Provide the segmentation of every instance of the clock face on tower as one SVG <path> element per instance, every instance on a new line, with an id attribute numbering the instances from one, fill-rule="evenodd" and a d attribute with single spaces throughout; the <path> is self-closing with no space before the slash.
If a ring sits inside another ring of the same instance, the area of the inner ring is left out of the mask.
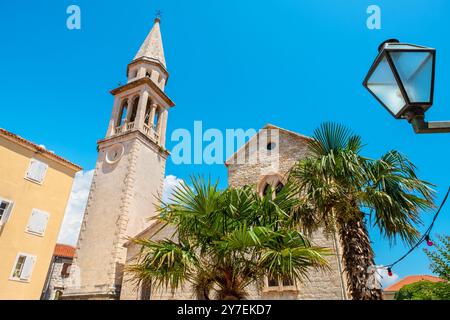
<path id="1" fill-rule="evenodd" d="M 124 153 L 124 147 L 123 145 L 119 143 L 112 146 L 107 150 L 105 159 L 107 163 L 111 164 L 115 164 L 116 163 L 120 160 Z"/>

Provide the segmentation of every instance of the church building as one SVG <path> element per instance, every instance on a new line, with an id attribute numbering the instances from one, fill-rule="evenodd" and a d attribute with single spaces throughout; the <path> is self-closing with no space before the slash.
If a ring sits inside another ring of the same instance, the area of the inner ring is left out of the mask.
<path id="1" fill-rule="evenodd" d="M 158 240 L 170 236 L 176 231 L 168 227 L 154 235 L 160 229 L 157 221 L 149 222 L 148 218 L 156 215 L 154 206 L 155 196 L 162 193 L 166 161 L 170 153 L 165 148 L 165 141 L 168 115 L 174 104 L 164 91 L 168 78 L 160 29 L 160 21 L 157 17 L 152 29 L 135 57 L 127 69 L 128 83 L 111 91 L 115 99 L 106 137 L 98 142 L 98 158 L 71 274 L 73 286 L 63 294 L 65 299 L 112 299 L 135 300 L 164 299 L 193 299 L 189 286 L 175 292 L 155 290 L 145 285 L 136 286 L 124 271 L 124 266 L 135 258 L 140 249 L 128 239 L 135 237 L 153 237 Z M 229 186 L 238 187 L 254 185 L 261 194 L 269 185 L 275 188 L 283 185 L 287 173 L 296 161 L 307 155 L 307 137 L 269 124 L 242 147 L 226 162 Z M 345 287 L 345 275 L 341 262 L 341 247 L 335 235 L 317 231 L 311 239 L 314 244 L 330 248 L 334 254 L 328 257 L 331 271 L 311 271 L 308 279 L 303 283 L 268 281 L 262 290 L 252 289 L 249 299 L 347 299 L 347 291 Z M 252 141 L 264 141 L 263 145 L 267 152 L 262 155 L 252 147 Z M 277 134 L 277 140 L 265 141 L 260 133 L 268 132 Z M 247 159 L 256 156 L 256 161 L 233 161 L 240 157 Z"/>

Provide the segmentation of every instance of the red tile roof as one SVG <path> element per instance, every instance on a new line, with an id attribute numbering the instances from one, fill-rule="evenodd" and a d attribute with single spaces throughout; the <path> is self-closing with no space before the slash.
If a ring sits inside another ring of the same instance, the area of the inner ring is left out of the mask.
<path id="1" fill-rule="evenodd" d="M 421 281 L 441 282 L 445 282 L 445 280 L 435 276 L 427 275 L 415 275 L 411 276 L 408 276 L 393 284 L 385 289 L 384 290 L 385 292 L 389 291 L 392 292 L 396 292 L 400 290 L 403 286 L 413 283 Z"/>
<path id="2" fill-rule="evenodd" d="M 68 245 L 60 244 L 56 244 L 54 252 L 54 256 L 69 258 L 73 258 L 75 254 L 75 247 L 73 247 Z"/>

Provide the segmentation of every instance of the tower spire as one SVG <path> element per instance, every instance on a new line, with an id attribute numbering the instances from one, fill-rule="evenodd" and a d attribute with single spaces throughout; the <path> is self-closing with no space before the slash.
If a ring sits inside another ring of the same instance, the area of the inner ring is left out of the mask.
<path id="1" fill-rule="evenodd" d="M 155 17 L 153 26 L 150 32 L 140 48 L 134 59 L 135 60 L 143 58 L 152 60 L 161 64 L 166 69 L 166 63 L 165 59 L 163 46 L 161 33 L 160 29 L 161 11 L 158 10 Z"/>

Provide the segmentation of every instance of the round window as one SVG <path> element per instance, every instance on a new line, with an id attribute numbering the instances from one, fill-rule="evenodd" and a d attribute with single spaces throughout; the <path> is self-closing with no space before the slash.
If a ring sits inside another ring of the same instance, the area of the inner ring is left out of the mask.
<path id="1" fill-rule="evenodd" d="M 267 150 L 274 150 L 276 147 L 276 143 L 272 142 L 269 142 L 267 145 Z"/>

